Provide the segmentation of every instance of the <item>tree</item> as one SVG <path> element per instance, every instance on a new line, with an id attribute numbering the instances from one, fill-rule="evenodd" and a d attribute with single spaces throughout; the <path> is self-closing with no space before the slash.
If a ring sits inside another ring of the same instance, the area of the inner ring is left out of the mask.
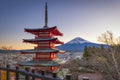
<path id="1" fill-rule="evenodd" d="M 83 58 L 85 58 L 87 61 L 89 59 L 90 55 L 89 51 L 87 46 L 86 45 L 84 49 Z"/>
<path id="2" fill-rule="evenodd" d="M 103 51 L 105 52 L 100 51 L 99 53 L 100 53 L 99 57 L 97 58 L 97 62 L 103 64 L 99 67 L 101 67 L 103 71 L 107 73 L 108 79 L 109 80 L 109 79 L 112 80 L 120 80 L 120 52 L 119 54 L 120 50 L 120 37 L 116 38 L 114 38 L 113 33 L 110 31 L 108 31 L 102 34 L 100 35 L 102 36 L 99 36 L 98 40 L 105 43 L 109 45 L 109 47 L 105 50 Z"/>
<path id="3" fill-rule="evenodd" d="M 85 56 L 85 57 L 87 56 L 87 58 L 89 53 L 89 59 L 85 62 L 89 67 L 90 68 L 103 73 L 104 74 L 105 74 L 104 78 L 106 79 L 104 80 L 120 80 L 120 37 L 116 38 L 114 36 L 112 32 L 111 31 L 107 31 L 104 33 L 100 35 L 102 36 L 99 36 L 98 41 L 104 42 L 104 43 L 108 45 L 108 47 L 107 48 L 102 45 L 101 46 L 100 48 L 89 48 L 85 49 L 85 50 L 84 54 L 85 53 L 83 57 Z M 87 55 L 86 54 L 87 52 Z M 94 54 L 91 54 L 92 53 Z"/>

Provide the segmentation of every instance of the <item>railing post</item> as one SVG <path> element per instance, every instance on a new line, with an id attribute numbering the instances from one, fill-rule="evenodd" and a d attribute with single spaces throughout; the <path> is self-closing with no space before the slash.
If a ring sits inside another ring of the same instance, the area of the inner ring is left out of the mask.
<path id="1" fill-rule="evenodd" d="M 45 71 L 43 69 L 41 72 L 41 75 L 45 76 L 43 75 L 45 75 Z"/>
<path id="2" fill-rule="evenodd" d="M 16 72 L 15 80 L 19 80 L 19 74 L 20 73 Z M 16 65 L 16 71 L 20 70 L 19 69 L 18 65 L 17 67 Z"/>
<path id="3" fill-rule="evenodd" d="M 33 75 L 35 72 L 35 70 L 33 68 L 32 71 Z M 35 78 L 36 77 L 32 76 L 32 80 L 35 80 Z"/>
<path id="4" fill-rule="evenodd" d="M 29 75 L 25 75 L 25 80 L 29 80 Z M 25 69 L 26 72 L 29 72 L 30 69 L 27 67 Z"/>
<path id="5" fill-rule="evenodd" d="M 65 80 L 72 80 L 71 75 L 72 74 L 68 74 L 67 73 L 66 78 Z"/>
<path id="6" fill-rule="evenodd" d="M 9 71 L 10 66 L 8 65 L 7 64 L 6 76 L 6 80 L 10 80 L 10 76 Z"/>
<path id="7" fill-rule="evenodd" d="M 54 72 L 52 76 L 54 77 L 52 78 L 57 78 L 57 73 Z"/>

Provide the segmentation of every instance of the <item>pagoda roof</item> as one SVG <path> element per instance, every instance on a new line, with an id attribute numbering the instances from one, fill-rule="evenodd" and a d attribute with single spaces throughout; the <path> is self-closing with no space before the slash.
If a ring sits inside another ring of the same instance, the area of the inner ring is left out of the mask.
<path id="1" fill-rule="evenodd" d="M 39 42 L 51 41 L 52 42 L 58 44 L 62 44 L 64 43 L 60 41 L 56 38 L 36 38 L 34 39 L 23 39 L 23 42 L 27 42 L 35 44 Z"/>
<path id="2" fill-rule="evenodd" d="M 20 52 L 24 54 L 25 53 L 35 53 L 39 52 L 47 54 L 48 53 L 53 52 L 58 53 L 56 52 L 63 53 L 65 52 L 61 50 L 48 48 L 49 49 L 33 49 L 27 50 L 23 50 Z"/>
<path id="3" fill-rule="evenodd" d="M 32 60 L 30 61 L 18 63 L 19 65 L 24 66 L 34 66 L 47 67 L 58 66 L 60 65 L 56 62 L 51 60 Z"/>
<path id="4" fill-rule="evenodd" d="M 41 28 L 31 29 L 25 28 L 25 32 L 27 32 L 31 33 L 35 35 L 37 35 L 37 32 L 48 32 L 48 31 L 53 33 L 54 35 L 63 36 L 63 32 L 62 34 L 57 28 L 57 26 L 53 26 L 55 27 L 45 27 Z"/>

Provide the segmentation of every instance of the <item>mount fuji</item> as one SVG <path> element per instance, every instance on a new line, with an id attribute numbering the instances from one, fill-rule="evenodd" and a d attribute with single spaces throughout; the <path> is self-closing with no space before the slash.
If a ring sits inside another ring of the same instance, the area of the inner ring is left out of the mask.
<path id="1" fill-rule="evenodd" d="M 63 50 L 67 52 L 83 52 L 84 50 L 85 45 L 86 46 L 91 47 L 95 46 L 93 47 L 100 47 L 101 45 L 108 46 L 104 44 L 100 44 L 91 42 L 79 37 L 77 37 L 68 42 L 62 45 L 56 47 L 59 48 L 57 49 Z"/>

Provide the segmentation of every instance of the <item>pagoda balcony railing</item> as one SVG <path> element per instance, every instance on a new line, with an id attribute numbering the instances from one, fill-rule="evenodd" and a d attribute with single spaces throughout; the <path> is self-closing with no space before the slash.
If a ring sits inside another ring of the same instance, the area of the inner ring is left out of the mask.
<path id="1" fill-rule="evenodd" d="M 52 48 L 56 49 L 55 46 L 50 47 L 52 46 L 40 46 L 38 47 L 34 47 L 34 49 L 41 49 L 50 48 L 54 49 Z"/>
<path id="2" fill-rule="evenodd" d="M 41 75 L 40 73 L 36 73 L 34 69 L 30 70 L 30 68 L 26 67 L 25 70 L 20 70 L 19 67 L 14 68 L 16 69 L 11 69 L 9 65 L 6 66 L 8 67 L 0 67 L 0 72 L 3 71 L 7 72 L 4 74 L 4 76 L 3 75 L 1 72 L 0 76 L 0 80 L 3 80 L 3 76 L 4 77 L 4 80 L 61 80 L 63 79 L 60 79 L 58 76 L 57 78 L 57 73 L 52 73 L 52 75 L 50 76 L 45 75 L 45 71 L 43 70 L 41 71 Z M 71 80 L 71 75 L 67 74 L 69 75 L 66 75 L 66 78 L 64 80 Z M 11 75 L 10 74 L 12 71 L 14 73 L 14 77 L 11 79 Z M 22 74 L 22 78 L 21 76 Z"/>
<path id="3" fill-rule="evenodd" d="M 54 38 L 54 36 L 49 36 L 51 35 L 47 36 L 36 36 L 35 39 L 40 38 Z"/>
<path id="4" fill-rule="evenodd" d="M 57 58 L 53 58 L 53 59 L 49 57 L 49 58 L 42 57 L 40 58 L 33 57 L 33 60 L 53 60 Z"/>

